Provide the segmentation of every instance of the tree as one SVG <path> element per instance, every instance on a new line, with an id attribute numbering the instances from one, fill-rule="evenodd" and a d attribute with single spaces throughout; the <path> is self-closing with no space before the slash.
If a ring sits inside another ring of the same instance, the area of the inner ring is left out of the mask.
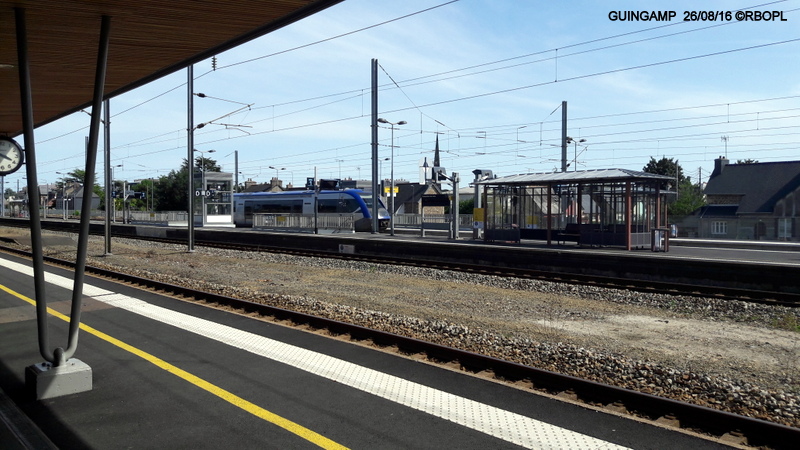
<path id="1" fill-rule="evenodd" d="M 678 196 L 675 202 L 668 205 L 668 215 L 675 217 L 684 217 L 689 215 L 696 210 L 706 205 L 705 197 L 700 186 L 692 183 L 688 178 L 678 187 Z"/>
<path id="2" fill-rule="evenodd" d="M 671 158 L 662 157 L 662 159 L 657 161 L 652 156 L 649 162 L 643 169 L 644 172 L 669 176 L 675 178 L 677 173 L 677 180 L 679 185 L 687 179 L 683 176 L 683 171 L 679 164 Z M 666 184 L 670 184 L 669 182 L 665 182 L 662 188 L 666 188 Z M 673 181 L 672 185 L 675 185 Z"/>
<path id="3" fill-rule="evenodd" d="M 70 183 L 77 183 L 85 187 L 86 171 L 81 169 L 75 169 L 62 178 L 61 183 L 56 183 L 57 188 L 63 188 L 63 185 Z M 92 187 L 92 192 L 97 195 L 101 198 L 104 198 L 104 189 L 97 183 L 97 179 L 95 174 L 95 181 Z"/>
<path id="4" fill-rule="evenodd" d="M 473 214 L 474 208 L 474 198 L 470 198 L 470 199 L 460 201 L 459 204 L 459 214 Z"/>
<path id="5" fill-rule="evenodd" d="M 160 177 L 157 183 L 154 199 L 155 199 L 155 210 L 160 211 L 186 211 L 188 207 L 188 163 L 184 158 L 180 169 L 171 171 L 168 175 Z M 214 159 L 202 157 L 196 157 L 194 168 L 202 170 L 206 172 L 220 172 L 221 168 Z"/>
<path id="6" fill-rule="evenodd" d="M 758 162 L 757 160 L 749 159 L 745 159 L 743 160 L 737 160 L 736 164 L 757 164 Z"/>
<path id="7" fill-rule="evenodd" d="M 669 176 L 675 178 L 677 173 L 677 188 L 678 194 L 676 200 L 668 205 L 668 215 L 675 217 L 681 217 L 686 216 L 706 204 L 704 195 L 700 186 L 693 184 L 690 177 L 684 177 L 682 169 L 678 163 L 671 158 L 664 157 L 657 162 L 652 156 L 650 160 L 643 170 L 645 172 Z M 666 188 L 670 185 L 674 186 L 676 181 L 665 181 L 661 187 Z"/>

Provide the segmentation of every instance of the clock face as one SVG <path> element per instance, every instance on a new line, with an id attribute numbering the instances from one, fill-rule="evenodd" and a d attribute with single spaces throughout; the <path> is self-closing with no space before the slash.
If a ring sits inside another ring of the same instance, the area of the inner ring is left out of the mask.
<path id="1" fill-rule="evenodd" d="M 24 162 L 24 155 L 20 146 L 12 139 L 0 136 L 0 175 L 8 175 L 18 170 Z"/>

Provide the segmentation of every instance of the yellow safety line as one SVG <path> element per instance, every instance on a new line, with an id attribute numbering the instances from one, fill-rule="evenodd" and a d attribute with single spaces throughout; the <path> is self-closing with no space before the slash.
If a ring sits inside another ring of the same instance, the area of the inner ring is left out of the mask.
<path id="1" fill-rule="evenodd" d="M 139 349 L 108 335 L 85 324 L 81 323 L 80 328 L 85 331 L 109 343 L 140 357 L 162 369 L 185 380 L 198 387 L 258 417 L 282 428 L 325 449 L 347 449 L 347 448 L 317 433 L 254 404 L 190 373 L 183 370 L 153 355 Z M 35 306 L 35 301 L 0 284 L 0 289 Z M 50 314 L 67 322 L 71 321 L 69 317 L 48 307 L 47 310 Z"/>

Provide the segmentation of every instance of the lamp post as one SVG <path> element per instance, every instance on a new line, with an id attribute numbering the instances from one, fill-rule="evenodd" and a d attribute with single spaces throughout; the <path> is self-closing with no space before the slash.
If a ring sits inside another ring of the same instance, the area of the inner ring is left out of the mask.
<path id="1" fill-rule="evenodd" d="M 280 169 L 274 166 L 268 166 L 268 168 L 275 170 L 276 170 L 276 178 L 275 176 L 276 184 L 279 180 L 279 171 L 282 170 L 287 170 L 284 168 L 280 168 Z"/>
<path id="2" fill-rule="evenodd" d="M 391 126 L 391 152 L 390 175 L 390 191 L 391 199 L 390 222 L 390 235 L 393 236 L 395 235 L 394 219 L 395 215 L 395 192 L 393 164 L 394 148 L 394 142 L 393 138 L 395 125 L 396 126 L 407 124 L 407 122 L 402 120 L 396 123 L 393 123 L 383 118 L 378 118 L 377 121 L 381 123 L 388 124 Z"/>
<path id="3" fill-rule="evenodd" d="M 115 183 L 114 178 L 114 168 L 119 167 L 123 167 L 123 164 L 109 166 L 110 174 L 110 185 L 109 189 L 114 190 Z M 110 220 L 116 224 L 115 204 L 115 198 L 109 197 L 111 201 L 110 202 Z M 110 240 L 107 244 L 107 249 L 106 254 L 109 255 L 111 254 L 110 247 Z M 109 213 L 107 210 L 107 218 Z M 110 196 L 110 192 L 107 194 Z"/>
<path id="4" fill-rule="evenodd" d="M 66 181 L 64 181 L 62 176 L 62 200 L 61 204 L 62 208 L 62 220 L 66 220 L 67 218 L 66 205 Z M 65 175 L 64 173 L 56 171 L 55 173 L 59 175 Z"/>
<path id="5" fill-rule="evenodd" d="M 586 139 L 580 138 L 582 139 L 576 139 L 569 137 L 566 138 L 566 143 L 574 143 L 574 159 L 573 161 L 574 167 L 573 171 L 577 171 L 577 147 L 578 143 L 582 143 L 586 142 Z"/>
<path id="6" fill-rule="evenodd" d="M 516 129 L 516 146 L 515 153 L 516 157 L 519 157 L 518 151 L 519 149 L 519 141 L 520 143 L 519 136 L 519 130 L 522 129 L 526 128 L 528 126 L 521 126 Z M 517 165 L 517 161 L 515 158 L 515 166 Z"/>

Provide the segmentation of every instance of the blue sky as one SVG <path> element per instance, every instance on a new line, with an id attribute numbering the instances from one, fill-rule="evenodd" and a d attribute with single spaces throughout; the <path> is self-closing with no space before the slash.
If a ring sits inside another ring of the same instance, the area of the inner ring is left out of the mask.
<path id="1" fill-rule="evenodd" d="M 234 151 L 238 151 L 240 178 L 266 182 L 277 173 L 283 181 L 300 185 L 317 170 L 319 178 L 371 178 L 370 67 L 372 58 L 379 60 L 379 117 L 408 123 L 395 129 L 395 178 L 418 182 L 420 160 L 431 156 L 438 135 L 444 168 L 470 181 L 473 169 L 489 169 L 498 175 L 552 171 L 561 167 L 561 101 L 568 101 L 568 136 L 586 141 L 568 149 L 570 169 L 628 168 L 640 171 L 651 157 L 677 159 L 687 175 L 706 181 L 716 157 L 726 154 L 731 161 L 750 158 L 761 162 L 800 160 L 800 1 L 629 1 L 443 0 L 348 0 L 305 20 L 217 56 L 217 71 L 208 60 L 195 65 L 195 90 L 214 98 L 195 98 L 195 124 L 217 120 L 195 132 L 195 148 L 208 152 L 227 172 L 234 172 Z M 115 179 L 131 180 L 162 176 L 179 167 L 186 154 L 186 71 L 181 71 L 111 100 L 111 145 Z M 82 167 L 89 115 L 80 112 L 36 130 L 39 182 L 56 182 L 65 173 Z M 785 22 L 683 22 L 683 11 L 733 11 L 747 9 L 784 11 Z M 609 11 L 674 10 L 678 16 L 670 22 L 610 21 Z M 390 158 L 390 128 L 380 128 L 380 159 Z M 390 161 L 381 162 L 381 174 L 388 178 Z M 11 185 L 23 174 L 19 172 L 5 179 Z M 102 155 L 98 159 L 98 177 L 102 176 Z M 230 115 L 244 104 L 253 105 Z"/>

